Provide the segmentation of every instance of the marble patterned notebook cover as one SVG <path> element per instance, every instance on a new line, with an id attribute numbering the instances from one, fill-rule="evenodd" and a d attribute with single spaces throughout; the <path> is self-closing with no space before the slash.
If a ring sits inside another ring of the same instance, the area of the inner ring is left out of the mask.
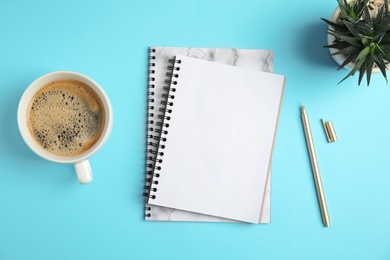
<path id="1" fill-rule="evenodd" d="M 158 117 L 159 110 L 165 110 L 164 100 L 163 96 L 166 91 L 168 76 L 169 71 L 167 68 L 170 64 L 168 59 L 174 59 L 176 55 L 181 55 L 240 67 L 268 72 L 273 72 L 273 52 L 269 50 L 234 49 L 222 48 L 204 48 L 182 47 L 150 47 L 149 52 L 148 103 L 148 121 L 146 161 L 147 168 L 146 177 L 146 184 L 145 188 L 148 189 L 150 184 L 151 175 L 155 166 L 155 162 L 157 150 L 157 142 L 160 138 L 161 130 L 161 126 L 163 119 Z M 230 222 L 233 220 L 201 214 L 158 206 L 145 203 L 145 220 L 172 221 L 218 222 Z M 271 177 L 267 184 L 266 192 L 261 220 L 261 223 L 270 223 L 270 209 Z"/>

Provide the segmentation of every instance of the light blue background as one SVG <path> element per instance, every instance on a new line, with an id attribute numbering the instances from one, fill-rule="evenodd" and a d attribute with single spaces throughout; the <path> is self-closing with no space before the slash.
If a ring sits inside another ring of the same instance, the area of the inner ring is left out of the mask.
<path id="1" fill-rule="evenodd" d="M 336 85 L 348 72 L 336 71 L 337 67 L 323 46 L 326 42 L 325 25 L 319 17 L 330 17 L 336 5 L 336 0 L 316 1 L 309 0 L 293 1 L 272 0 L 210 1 L 158 1 L 89 1 L 0 0 L 0 85 L 1 91 L 0 114 L 0 259 L 168 259 L 390 259 L 390 89 L 380 75 L 373 76 L 371 87 L 357 86 L 357 76 Z M 146 108 L 147 48 L 152 45 L 274 49 L 274 72 L 286 75 L 287 81 L 273 157 L 272 202 L 272 225 L 218 223 L 175 223 L 147 222 L 143 220 L 143 199 Z M 16 121 L 17 104 L 24 90 L 35 78 L 55 70 L 72 70 L 87 74 L 102 85 L 112 102 L 115 116 L 112 134 L 108 143 L 90 160 L 94 171 L 94 182 L 86 186 L 78 185 L 72 165 L 61 165 L 45 161 L 29 150 L 19 134 Z M 331 228 L 323 228 L 301 123 L 299 107 L 302 103 L 306 106 L 310 118 L 331 220 Z M 339 138 L 337 143 L 327 144 L 320 118 L 332 120 Z"/>

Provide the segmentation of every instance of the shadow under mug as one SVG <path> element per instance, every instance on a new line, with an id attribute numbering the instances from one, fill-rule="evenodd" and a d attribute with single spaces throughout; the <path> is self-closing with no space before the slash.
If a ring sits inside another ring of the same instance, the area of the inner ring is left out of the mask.
<path id="1" fill-rule="evenodd" d="M 88 158 L 97 152 L 102 147 L 109 137 L 113 123 L 113 114 L 110 102 L 106 94 L 100 86 L 92 79 L 80 73 L 69 71 L 56 71 L 44 75 L 32 82 L 27 88 L 23 94 L 19 103 L 17 115 L 18 125 L 21 135 L 28 146 L 38 155 L 43 158 L 53 162 L 69 164 L 74 164 L 75 169 L 78 179 L 81 184 L 86 184 L 92 181 L 92 170 L 88 160 Z M 105 118 L 101 134 L 99 138 L 93 146 L 80 154 L 73 156 L 65 157 L 52 154 L 42 148 L 34 138 L 31 133 L 28 126 L 28 112 L 32 100 L 36 93 L 45 85 L 53 81 L 62 79 L 77 80 L 87 85 L 96 92 L 102 103 L 104 110 L 104 118 Z"/>

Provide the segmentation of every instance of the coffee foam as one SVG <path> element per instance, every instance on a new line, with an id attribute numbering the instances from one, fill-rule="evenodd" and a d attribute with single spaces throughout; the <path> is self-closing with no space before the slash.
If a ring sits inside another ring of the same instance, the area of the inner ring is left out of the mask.
<path id="1" fill-rule="evenodd" d="M 80 154 L 87 150 L 95 144 L 101 135 L 104 121 L 104 110 L 100 99 L 96 93 L 87 85 L 81 82 L 74 80 L 56 80 L 42 87 L 35 95 L 29 107 L 28 119 L 30 132 L 35 139 L 43 149 L 55 155 L 68 157 Z"/>

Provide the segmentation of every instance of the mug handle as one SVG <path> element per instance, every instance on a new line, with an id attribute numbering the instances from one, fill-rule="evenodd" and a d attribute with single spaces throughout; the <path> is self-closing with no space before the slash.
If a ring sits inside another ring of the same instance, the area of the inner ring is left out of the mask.
<path id="1" fill-rule="evenodd" d="M 91 182 L 92 180 L 92 170 L 90 164 L 88 160 L 85 160 L 74 164 L 75 170 L 76 170 L 76 174 L 80 184 L 87 184 Z"/>

